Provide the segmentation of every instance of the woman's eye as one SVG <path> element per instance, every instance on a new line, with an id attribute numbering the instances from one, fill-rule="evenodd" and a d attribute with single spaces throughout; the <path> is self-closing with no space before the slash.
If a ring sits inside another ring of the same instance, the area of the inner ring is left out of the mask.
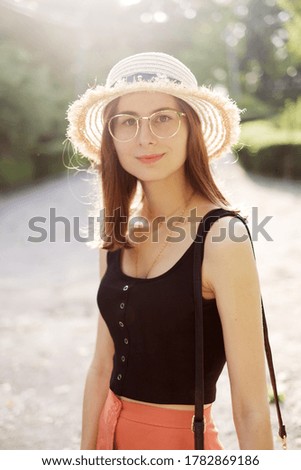
<path id="1" fill-rule="evenodd" d="M 136 119 L 132 118 L 129 118 L 127 119 L 122 122 L 122 126 L 123 125 L 130 127 L 134 126 L 136 123 Z"/>
<path id="2" fill-rule="evenodd" d="M 171 119 L 171 117 L 167 115 L 160 115 L 157 117 L 157 121 L 161 123 L 165 123 L 170 121 Z"/>

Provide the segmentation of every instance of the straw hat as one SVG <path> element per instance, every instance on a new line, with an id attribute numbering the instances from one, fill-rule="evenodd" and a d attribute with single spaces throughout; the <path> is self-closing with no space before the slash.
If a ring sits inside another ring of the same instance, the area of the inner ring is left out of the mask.
<path id="1" fill-rule="evenodd" d="M 166 93 L 181 99 L 190 105 L 199 116 L 202 130 L 209 158 L 215 158 L 230 150 L 237 141 L 240 133 L 240 111 L 234 102 L 227 97 L 216 92 L 205 86 L 198 87 L 197 81 L 194 75 L 182 62 L 170 55 L 158 52 L 148 52 L 130 56 L 118 62 L 110 71 L 104 86 L 99 85 L 89 89 L 77 100 L 70 106 L 67 112 L 68 125 L 67 136 L 75 149 L 94 162 L 99 161 L 99 153 L 103 124 L 102 116 L 105 106 L 118 97 L 129 93 L 141 91 Z"/>

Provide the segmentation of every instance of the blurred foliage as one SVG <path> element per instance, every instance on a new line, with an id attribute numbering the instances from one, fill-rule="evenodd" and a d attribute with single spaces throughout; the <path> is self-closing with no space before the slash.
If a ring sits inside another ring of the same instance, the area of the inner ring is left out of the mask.
<path id="1" fill-rule="evenodd" d="M 258 120 L 242 124 L 242 130 L 239 145 L 245 145 L 251 147 L 254 153 L 264 146 L 282 144 L 297 143 L 297 144 L 301 143 L 301 128 L 297 129 L 285 128 L 279 128 L 279 122 L 281 119 L 281 115 L 272 118 L 269 120 Z"/>
<path id="2" fill-rule="evenodd" d="M 2 130 L 6 129 L 6 135 L 9 145 L 9 151 L 13 154 L 15 158 L 22 158 L 22 148 L 33 151 L 40 136 L 52 135 L 56 128 L 57 103 L 52 99 L 56 94 L 50 77 L 49 70 L 45 64 L 40 65 L 36 63 L 28 51 L 7 43 L 0 45 L 1 88 L 5 93 L 1 94 L 1 112 L 0 121 Z"/>
<path id="3" fill-rule="evenodd" d="M 48 65 L 44 63 L 39 63 L 30 52 L 9 41 L 3 41 L 0 45 L 0 128 L 1 150 L 0 158 L 1 172 L 1 186 L 4 190 L 13 183 L 27 181 L 29 177 L 35 180 L 45 177 L 49 174 L 64 169 L 61 159 L 62 153 L 62 137 L 65 131 L 65 123 L 66 95 L 53 78 Z"/>
<path id="4" fill-rule="evenodd" d="M 63 168 L 62 154 L 66 128 L 65 113 L 69 103 L 95 83 L 103 83 L 110 68 L 116 61 L 130 54 L 151 50 L 169 53 L 179 58 L 193 70 L 199 82 L 225 90 L 237 102 L 240 108 L 248 108 L 241 118 L 249 120 L 278 115 L 278 121 L 274 123 L 278 140 L 286 130 L 279 132 L 279 128 L 292 128 L 289 122 L 299 122 L 296 116 L 299 108 L 293 109 L 291 103 L 296 101 L 300 91 L 301 61 L 298 34 L 301 15 L 299 6 L 292 0 L 208 0 L 204 3 L 197 0 L 101 0 L 88 0 L 84 2 L 73 0 L 42 0 L 31 5 L 23 0 L 17 2 L 0 0 L 0 14 L 3 22 L 0 51 L 1 76 L 0 81 L 0 136 L 1 140 L 0 171 L 2 187 L 31 178 L 36 179 Z M 285 112 L 280 119 L 279 110 L 284 106 Z"/>
<path id="5" fill-rule="evenodd" d="M 249 94 L 241 95 L 238 101 L 238 105 L 243 112 L 241 117 L 243 122 L 246 121 L 257 120 L 261 118 L 266 118 L 267 116 L 271 116 L 276 113 L 276 108 L 269 104 L 257 98 L 253 95 Z"/>
<path id="6" fill-rule="evenodd" d="M 246 170 L 266 176 L 296 180 L 301 180 L 301 143 L 297 144 L 277 144 L 275 145 L 271 144 L 263 145 L 257 149 L 256 154 L 253 147 L 243 147 L 239 152 L 239 161 Z"/>
<path id="7" fill-rule="evenodd" d="M 288 11 L 280 7 L 275 0 L 255 1 L 251 0 L 250 5 L 248 19 L 246 23 L 247 29 L 246 39 L 248 39 L 246 50 L 246 58 L 249 58 L 249 66 L 251 64 L 249 92 L 253 93 L 258 98 L 280 108 L 287 98 L 295 99 L 299 96 L 301 87 L 300 73 L 301 69 L 301 62 L 291 55 L 287 47 L 288 42 L 291 40 L 287 30 L 292 20 L 292 18 Z M 252 91 L 252 81 L 257 75 L 259 79 L 255 84 Z M 247 70 L 242 61 L 242 70 Z M 248 78 L 248 72 L 243 76 Z"/>
<path id="8" fill-rule="evenodd" d="M 260 120 L 242 124 L 242 132 L 239 145 L 237 147 L 239 154 L 239 161 L 244 168 L 255 173 L 259 173 L 263 175 L 290 179 L 301 180 L 301 128 L 291 127 L 285 117 L 289 115 L 288 110 L 293 107 L 297 108 L 300 106 L 299 101 L 296 103 L 288 103 L 282 113 L 268 121 Z M 283 127 L 284 124 L 289 127 Z"/>
<path id="9" fill-rule="evenodd" d="M 301 27 L 301 2 L 297 0 L 278 0 L 278 4 L 280 8 L 289 13 L 290 16 L 289 21 L 286 22 L 285 26 L 288 33 L 288 38 L 287 47 L 291 57 L 292 61 L 300 65 L 301 61 L 300 37 Z"/>
<path id="10" fill-rule="evenodd" d="M 295 130 L 301 133 L 301 97 L 299 97 L 297 101 L 286 100 L 284 107 L 282 111 L 279 115 L 275 117 L 274 121 L 276 126 L 282 129 L 286 129 Z"/>

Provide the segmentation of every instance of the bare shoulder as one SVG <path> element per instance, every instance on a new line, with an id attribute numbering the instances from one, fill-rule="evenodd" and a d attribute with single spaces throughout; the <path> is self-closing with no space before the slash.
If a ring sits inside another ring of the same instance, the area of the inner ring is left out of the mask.
<path id="1" fill-rule="evenodd" d="M 209 254 L 212 256 L 219 256 L 224 253 L 227 257 L 228 249 L 239 252 L 247 247 L 251 248 L 251 241 L 245 223 L 239 218 L 231 215 L 229 216 L 221 217 L 212 224 L 206 236 L 206 248 L 205 253 Z"/>
<path id="2" fill-rule="evenodd" d="M 246 226 L 239 218 L 232 216 L 225 216 L 214 222 L 206 235 L 203 266 L 204 270 L 204 280 L 207 287 L 216 294 L 216 290 L 227 284 L 226 279 L 230 282 L 235 280 L 236 286 L 239 278 L 246 281 L 246 277 L 252 273 L 255 275 L 256 267 L 251 241 Z"/>

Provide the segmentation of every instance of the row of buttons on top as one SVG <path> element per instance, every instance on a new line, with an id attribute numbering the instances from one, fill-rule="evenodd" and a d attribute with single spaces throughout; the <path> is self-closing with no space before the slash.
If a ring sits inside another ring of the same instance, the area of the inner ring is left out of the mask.
<path id="1" fill-rule="evenodd" d="M 120 305 L 120 309 L 123 310 L 124 310 L 125 306 L 125 302 L 121 302 Z M 124 328 L 124 322 L 120 320 L 118 323 L 121 328 Z M 127 337 L 125 337 L 123 341 L 124 341 L 124 344 L 128 345 L 129 343 L 129 341 Z M 126 359 L 127 358 L 123 355 L 122 354 L 120 358 L 123 363 L 124 363 Z M 121 381 L 120 380 L 122 379 L 122 375 L 120 372 L 117 376 L 117 380 Z M 129 287 L 130 286 L 127 285 L 123 286 L 123 291 L 127 291 Z"/>

